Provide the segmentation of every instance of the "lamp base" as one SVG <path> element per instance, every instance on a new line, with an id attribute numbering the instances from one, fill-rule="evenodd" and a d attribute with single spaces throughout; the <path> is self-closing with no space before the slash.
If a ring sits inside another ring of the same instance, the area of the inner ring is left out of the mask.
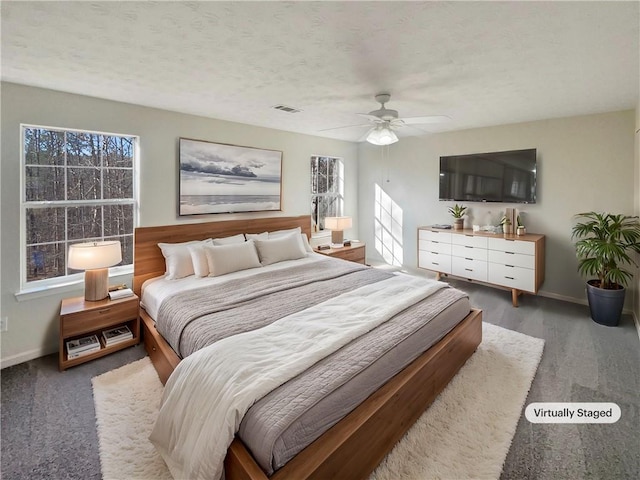
<path id="1" fill-rule="evenodd" d="M 343 244 L 343 231 L 341 230 L 332 230 L 331 233 L 331 241 L 332 245 L 338 245 L 338 243 L 341 247 Z"/>
<path id="2" fill-rule="evenodd" d="M 97 301 L 105 299 L 108 295 L 108 268 L 102 268 L 104 269 L 85 270 L 85 301 Z"/>

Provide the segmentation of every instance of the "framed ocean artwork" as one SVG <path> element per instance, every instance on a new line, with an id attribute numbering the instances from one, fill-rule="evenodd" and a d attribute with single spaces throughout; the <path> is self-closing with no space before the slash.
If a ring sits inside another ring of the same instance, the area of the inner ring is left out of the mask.
<path id="1" fill-rule="evenodd" d="M 231 145 L 191 139 L 179 138 L 179 149 L 180 184 L 179 189 L 179 215 L 187 215 L 268 211 L 281 211 L 282 164 L 282 152 L 251 147 Z"/>

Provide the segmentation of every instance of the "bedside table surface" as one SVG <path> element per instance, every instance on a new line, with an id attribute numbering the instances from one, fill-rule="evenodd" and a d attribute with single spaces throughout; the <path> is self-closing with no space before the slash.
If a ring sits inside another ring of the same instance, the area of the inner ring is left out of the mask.
<path id="1" fill-rule="evenodd" d="M 315 252 L 327 255 L 330 255 L 358 248 L 366 246 L 364 242 L 358 242 L 352 241 L 351 245 L 349 246 L 338 247 L 319 250 L 316 246 L 314 249 Z"/>
<path id="2" fill-rule="evenodd" d="M 73 313 L 88 311 L 95 309 L 99 309 L 135 300 L 137 302 L 138 298 L 136 294 L 115 300 L 110 300 L 109 297 L 98 301 L 86 301 L 84 297 L 85 296 L 62 299 L 60 313 L 62 315 L 67 315 Z"/>

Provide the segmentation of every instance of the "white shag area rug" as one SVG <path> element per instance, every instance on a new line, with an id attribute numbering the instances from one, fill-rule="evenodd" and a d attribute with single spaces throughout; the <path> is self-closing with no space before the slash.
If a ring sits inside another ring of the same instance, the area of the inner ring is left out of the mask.
<path id="1" fill-rule="evenodd" d="M 389 454 L 372 475 L 370 480 L 485 479 L 495 479 L 499 477 L 543 351 L 544 341 L 483 322 L 483 342 L 475 353 L 430 407 Z M 159 480 L 172 478 L 162 459 L 155 451 L 148 438 L 156 418 L 163 388 L 149 359 L 145 358 L 92 379 L 98 430 L 102 475 L 105 480 L 135 479 L 144 480 Z"/>

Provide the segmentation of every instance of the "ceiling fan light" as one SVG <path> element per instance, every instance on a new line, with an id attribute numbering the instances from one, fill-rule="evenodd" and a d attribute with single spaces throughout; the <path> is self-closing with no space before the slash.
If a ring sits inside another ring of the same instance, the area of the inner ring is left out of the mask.
<path id="1" fill-rule="evenodd" d="M 372 144 L 377 145 L 389 145 L 398 141 L 398 137 L 389 127 L 385 126 L 378 126 L 370 131 L 366 139 L 366 141 Z"/>

